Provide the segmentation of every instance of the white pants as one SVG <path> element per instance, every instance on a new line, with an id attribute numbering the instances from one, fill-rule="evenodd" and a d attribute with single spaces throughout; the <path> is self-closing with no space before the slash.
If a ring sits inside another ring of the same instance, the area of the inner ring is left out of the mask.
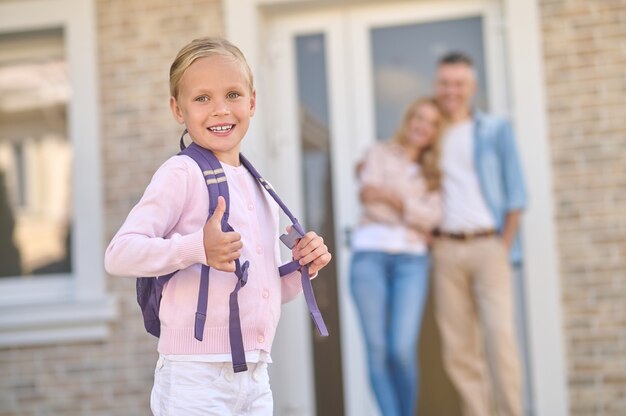
<path id="1" fill-rule="evenodd" d="M 248 372 L 234 373 L 230 362 L 221 363 L 173 361 L 160 357 L 156 366 L 151 399 L 151 410 L 155 416 L 221 416 L 236 415 L 271 416 L 273 412 L 273 401 L 266 362 L 248 363 Z"/>

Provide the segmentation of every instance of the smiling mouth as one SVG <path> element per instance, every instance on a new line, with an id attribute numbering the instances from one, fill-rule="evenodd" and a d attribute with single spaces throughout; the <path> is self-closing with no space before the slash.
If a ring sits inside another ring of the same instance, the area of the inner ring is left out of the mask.
<path id="1" fill-rule="evenodd" d="M 233 129 L 235 125 L 233 124 L 229 124 L 227 125 L 223 125 L 210 127 L 208 128 L 211 132 L 220 133 L 224 133 L 229 131 Z"/>

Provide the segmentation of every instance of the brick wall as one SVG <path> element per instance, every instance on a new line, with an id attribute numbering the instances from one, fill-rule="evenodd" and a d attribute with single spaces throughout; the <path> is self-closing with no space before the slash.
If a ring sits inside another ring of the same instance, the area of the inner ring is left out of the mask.
<path id="1" fill-rule="evenodd" d="M 572 415 L 626 415 L 626 301 L 626 167 L 626 58 L 626 2 L 622 0 L 541 0 L 550 136 L 552 149 L 558 234 Z M 180 127 L 173 122 L 168 108 L 168 68 L 177 50 L 187 41 L 201 35 L 223 33 L 220 0 L 97 0 L 102 137 L 106 239 L 110 238 L 139 197 L 157 166 L 175 150 Z M 57 346 L 5 349 L 0 356 L 0 369 L 12 380 L 10 392 L 3 392 L 19 409 L 14 413 L 0 411 L 1 416 L 56 415 L 146 415 L 155 357 L 155 341 L 144 333 L 135 300 L 133 279 L 108 279 L 108 288 L 120 298 L 120 318 L 111 325 L 111 338 L 101 343 L 62 344 Z"/>
<path id="2" fill-rule="evenodd" d="M 626 415 L 626 162 L 626 26 L 626 0 L 541 0 L 550 136 L 552 150 L 565 329 L 572 415 Z"/>
<path id="3" fill-rule="evenodd" d="M 184 0 L 175 2 L 162 0 L 97 0 L 97 8 L 100 103 L 105 220 L 105 236 L 108 242 L 134 204 L 140 197 L 152 174 L 167 157 L 176 152 L 180 128 L 173 120 L 168 107 L 168 80 L 169 66 L 179 48 L 195 37 L 223 33 L 221 2 L 217 0 Z M 4 349 L 0 355 L 0 376 L 11 378 L 10 391 L 3 391 L 0 397 L 11 402 L 8 407 L 0 405 L 0 416 L 56 415 L 137 416 L 150 414 L 148 405 L 154 365 L 156 360 L 156 341 L 144 331 L 135 297 L 133 279 L 108 278 L 108 289 L 119 298 L 120 316 L 111 326 L 111 337 L 102 343 L 62 344 L 56 346 Z"/>

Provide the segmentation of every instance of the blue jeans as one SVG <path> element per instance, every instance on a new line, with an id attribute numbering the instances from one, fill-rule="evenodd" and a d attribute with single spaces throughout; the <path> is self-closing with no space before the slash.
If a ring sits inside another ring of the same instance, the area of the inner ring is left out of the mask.
<path id="1" fill-rule="evenodd" d="M 352 295 L 356 304 L 366 343 L 370 381 L 383 416 L 414 416 L 417 404 L 417 394 L 419 386 L 419 373 L 417 357 L 417 345 L 428 288 L 429 259 L 428 255 L 394 254 L 372 251 L 362 251 L 353 253 L 350 279 Z"/>

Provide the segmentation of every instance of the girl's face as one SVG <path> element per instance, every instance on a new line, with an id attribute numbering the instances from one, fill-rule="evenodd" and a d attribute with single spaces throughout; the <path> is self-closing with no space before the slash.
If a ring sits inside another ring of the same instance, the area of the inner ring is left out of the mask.
<path id="1" fill-rule="evenodd" d="M 240 144 L 249 127 L 250 119 L 255 113 L 255 92 L 250 90 L 248 80 L 242 68 L 234 58 L 218 55 L 198 59 L 189 66 L 180 80 L 178 97 L 170 97 L 170 108 L 176 120 L 187 128 L 191 137 L 195 143 L 212 151 L 220 161 L 235 166 L 239 165 Z"/>
<path id="2" fill-rule="evenodd" d="M 438 110 L 434 105 L 427 103 L 423 103 L 418 105 L 405 125 L 405 135 L 408 145 L 421 149 L 431 144 L 435 138 L 438 128 L 440 118 L 440 114 Z"/>

